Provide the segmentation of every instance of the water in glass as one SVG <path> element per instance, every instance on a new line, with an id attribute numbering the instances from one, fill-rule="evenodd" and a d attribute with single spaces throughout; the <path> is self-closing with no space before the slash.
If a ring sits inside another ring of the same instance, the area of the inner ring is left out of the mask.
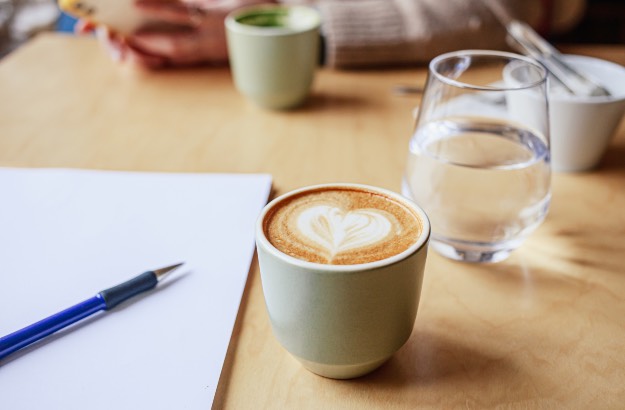
<path id="1" fill-rule="evenodd" d="M 433 229 L 432 246 L 443 255 L 454 259 L 478 262 L 495 262 L 503 259 L 525 239 L 545 218 L 550 202 L 550 177 L 549 150 L 544 136 L 538 135 L 536 131 L 516 123 L 476 117 L 440 119 L 423 125 L 416 130 L 410 142 L 410 151 L 403 183 L 403 193 L 412 199 L 424 209 L 430 218 Z"/>

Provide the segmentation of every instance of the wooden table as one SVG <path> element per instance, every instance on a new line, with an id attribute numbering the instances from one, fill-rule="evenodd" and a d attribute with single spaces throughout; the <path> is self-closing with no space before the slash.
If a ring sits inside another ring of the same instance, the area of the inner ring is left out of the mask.
<path id="1" fill-rule="evenodd" d="M 552 208 L 546 221 L 508 261 L 492 265 L 470 265 L 449 261 L 432 252 L 428 260 L 420 308 L 413 334 L 406 345 L 383 367 L 369 375 L 352 381 L 337 381 L 315 376 L 304 369 L 279 346 L 270 331 L 256 262 L 252 267 L 213 407 L 237 409 L 282 408 L 312 409 L 409 408 L 623 408 L 625 404 L 625 125 L 621 127 L 600 167 L 592 173 L 554 175 Z M 227 69 L 198 69 L 150 73 L 117 66 L 108 59 L 93 39 L 43 35 L 0 62 L 0 166 L 53 167 L 185 172 L 264 172 L 273 174 L 277 194 L 307 184 L 340 181 L 366 183 L 399 191 L 417 97 L 396 96 L 390 91 L 396 83 L 421 84 L 425 78 L 425 69 L 348 72 L 320 71 L 310 103 L 293 112 L 268 112 L 247 103 L 234 89 Z M 568 51 L 600 56 L 625 65 L 625 47 L 577 47 Z"/>

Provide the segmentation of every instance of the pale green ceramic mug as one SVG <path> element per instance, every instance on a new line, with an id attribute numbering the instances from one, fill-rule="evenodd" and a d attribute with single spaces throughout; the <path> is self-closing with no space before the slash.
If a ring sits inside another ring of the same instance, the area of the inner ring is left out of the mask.
<path id="1" fill-rule="evenodd" d="M 269 4 L 241 8 L 230 13 L 225 20 L 230 65 L 236 87 L 241 93 L 260 106 L 273 109 L 288 109 L 302 104 L 309 94 L 319 59 L 319 29 L 321 22 L 320 14 L 316 9 L 305 6 L 293 6 Z"/>
<path id="2" fill-rule="evenodd" d="M 430 225 L 426 214 L 413 202 L 391 191 L 359 184 L 325 184 L 298 189 L 275 199 L 264 208 L 257 222 L 256 239 L 263 291 L 274 335 L 286 350 L 312 372 L 329 378 L 344 379 L 361 376 L 374 370 L 390 358 L 410 338 L 417 313 L 430 233 Z"/>

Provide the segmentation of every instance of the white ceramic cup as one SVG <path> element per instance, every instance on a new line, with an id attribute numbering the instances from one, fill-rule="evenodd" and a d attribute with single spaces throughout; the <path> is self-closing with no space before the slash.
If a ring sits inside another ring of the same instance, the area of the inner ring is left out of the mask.
<path id="1" fill-rule="evenodd" d="M 319 12 L 310 6 L 266 4 L 250 6 L 235 10 L 227 16 L 225 21 L 229 59 L 236 88 L 243 94 L 259 106 L 272 109 L 286 109 L 295 107 L 303 103 L 309 94 L 319 60 L 319 30 L 321 19 Z"/>
<path id="2" fill-rule="evenodd" d="M 391 357 L 410 338 L 417 313 L 430 233 L 430 225 L 426 214 L 414 203 L 400 195 L 383 189 L 354 184 L 327 184 L 298 189 L 275 199 L 263 209 L 256 227 L 256 239 L 263 291 L 274 334 L 283 347 L 312 372 L 330 378 L 342 379 L 358 377 L 374 370 Z M 387 196 L 404 205 L 416 215 L 421 222 L 422 230 L 417 240 L 404 252 L 379 261 L 352 265 L 333 265 L 308 262 L 282 253 L 269 242 L 264 231 L 264 219 L 274 206 L 295 195 L 321 187 L 358 187 Z"/>
<path id="3" fill-rule="evenodd" d="M 599 164 L 625 112 L 625 68 L 617 64 L 596 58 L 574 55 L 564 55 L 565 61 L 609 90 L 611 96 L 595 96 L 589 97 L 573 96 L 558 88 L 552 79 L 549 94 L 551 156 L 552 170 L 562 172 L 575 172 L 591 170 Z M 526 93 L 522 98 L 520 93 L 510 105 L 516 110 L 516 114 L 526 120 L 534 117 L 533 109 L 534 105 L 532 93 Z M 508 69 L 504 75 L 507 81 L 516 82 L 518 73 L 515 69 Z"/>

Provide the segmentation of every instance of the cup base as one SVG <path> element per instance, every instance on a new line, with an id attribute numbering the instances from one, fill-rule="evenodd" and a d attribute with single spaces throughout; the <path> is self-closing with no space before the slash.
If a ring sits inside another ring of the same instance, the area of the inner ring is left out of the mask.
<path id="1" fill-rule="evenodd" d="M 382 359 L 362 364 L 344 365 L 335 365 L 319 363 L 306 360 L 296 356 L 294 356 L 306 369 L 320 376 L 333 379 L 351 379 L 366 375 L 379 367 L 388 360 L 390 356 Z"/>
<path id="2" fill-rule="evenodd" d="M 477 244 L 432 238 L 431 247 L 441 255 L 450 259 L 464 262 L 475 263 L 495 263 L 505 260 L 518 245 L 516 242 L 503 245 L 499 244 L 495 245 L 489 244 Z"/>
<path id="3" fill-rule="evenodd" d="M 265 109 L 281 111 L 286 111 L 296 109 L 302 106 L 306 102 L 307 96 L 306 94 L 304 97 L 299 97 L 295 99 L 265 99 L 261 97 L 247 97 L 255 104 L 259 107 Z"/>

